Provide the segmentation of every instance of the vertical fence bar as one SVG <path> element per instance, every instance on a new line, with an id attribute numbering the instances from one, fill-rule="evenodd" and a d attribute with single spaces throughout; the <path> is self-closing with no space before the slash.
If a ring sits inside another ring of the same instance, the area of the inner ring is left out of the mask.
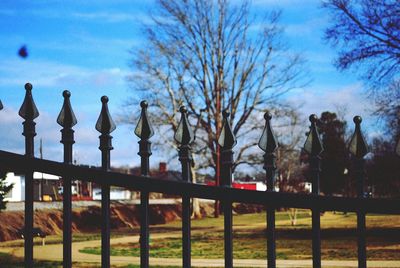
<path id="1" fill-rule="evenodd" d="M 312 195 L 319 195 L 320 188 L 319 183 L 321 169 L 320 168 L 320 162 L 321 160 L 320 155 L 323 151 L 323 147 L 320 139 L 316 124 L 318 119 L 317 119 L 317 115 L 313 114 L 308 118 L 311 123 L 310 131 L 307 138 L 304 146 L 304 150 L 309 154 L 310 158 L 310 174 L 312 182 Z M 314 207 L 312 210 L 312 238 L 313 260 L 313 268 L 321 268 L 321 248 L 320 225 L 320 209 Z"/>
<path id="2" fill-rule="evenodd" d="M 140 267 L 143 268 L 148 268 L 149 266 L 149 252 L 150 248 L 149 243 L 149 212 L 148 214 L 149 208 L 149 192 L 147 191 L 142 191 L 140 194 L 140 229 Z M 141 175 L 145 176 L 145 174 Z"/>
<path id="3" fill-rule="evenodd" d="M 182 197 L 182 264 L 184 268 L 190 268 L 191 266 L 191 200 L 189 195 L 185 194 Z M 183 181 L 187 181 L 185 180 L 187 179 L 182 176 Z M 182 168 L 182 172 L 184 172 L 183 170 Z M 181 156 L 180 159 L 182 159 Z M 183 162 L 182 165 L 183 167 Z"/>
<path id="4" fill-rule="evenodd" d="M 149 176 L 149 158 L 152 154 L 151 149 L 151 143 L 149 139 L 154 133 L 147 116 L 147 109 L 148 105 L 146 101 L 142 101 L 140 104 L 141 108 L 141 116 L 135 129 L 135 134 L 140 138 L 139 145 L 139 152 L 138 154 L 141 158 L 141 176 Z M 140 218 L 140 267 L 145 268 L 149 268 L 149 213 L 148 215 L 149 207 L 149 191 L 141 191 Z"/>
<path id="5" fill-rule="evenodd" d="M 77 124 L 77 121 L 71 106 L 70 101 L 70 97 L 71 95 L 69 91 L 65 90 L 63 93 L 64 101 L 63 106 L 61 110 L 57 119 L 58 124 L 64 128 L 61 131 L 62 135 L 61 142 L 64 146 L 64 164 L 72 164 L 73 153 L 74 135 L 74 131 L 72 127 Z M 63 268 L 72 268 L 72 222 L 71 179 L 70 177 L 63 177 Z"/>
<path id="6" fill-rule="evenodd" d="M 221 147 L 221 186 L 227 187 L 231 187 L 232 181 L 232 168 L 234 163 L 233 156 L 233 148 L 236 144 L 236 139 L 233 133 L 228 119 L 230 114 L 227 110 L 223 110 L 223 126 L 219 137 L 218 142 Z M 233 235 L 233 230 L 232 223 L 233 225 L 232 212 L 232 201 L 228 199 L 223 200 L 224 226 L 224 243 L 225 265 L 226 268 L 229 268 L 233 267 L 233 243 L 232 239 Z"/>
<path id="7" fill-rule="evenodd" d="M 368 152 L 368 147 L 366 142 L 361 131 L 361 126 L 362 118 L 359 116 L 355 116 L 353 120 L 355 124 L 355 130 L 349 145 L 349 150 L 352 155 L 353 160 L 353 164 L 354 174 L 356 180 L 357 186 L 357 196 L 360 198 L 364 198 L 364 188 L 365 162 L 364 157 Z M 357 212 L 357 225 L 358 247 L 358 268 L 367 268 L 366 243 L 366 215 L 364 211 L 361 210 Z"/>
<path id="8" fill-rule="evenodd" d="M 102 109 L 99 117 L 96 124 L 96 129 L 102 134 L 99 136 L 100 142 L 99 150 L 100 148 L 102 155 L 102 170 L 107 172 L 110 168 L 110 151 L 113 149 L 111 140 L 112 140 L 111 132 L 115 130 L 116 127 L 109 113 L 108 106 L 108 97 L 104 95 L 101 99 L 102 105 Z M 102 229 L 101 227 L 102 235 L 101 233 L 102 241 L 101 245 L 102 259 L 102 267 L 106 268 L 110 267 L 110 184 L 103 184 L 101 189 L 102 199 Z"/>
<path id="9" fill-rule="evenodd" d="M 182 180 L 189 183 L 191 182 L 191 165 L 192 161 L 191 150 L 190 144 L 194 141 L 194 135 L 187 118 L 187 110 L 185 106 L 181 106 L 180 109 L 181 115 L 181 119 L 174 137 L 179 145 L 179 161 L 181 162 L 182 170 Z M 182 260 L 184 268 L 191 268 L 191 215 L 190 196 L 183 193 L 182 200 Z"/>
<path id="10" fill-rule="evenodd" d="M 33 267 L 33 219 L 34 213 L 33 209 L 34 195 L 34 191 L 33 170 L 28 168 L 25 175 L 25 217 L 24 238 L 25 242 L 24 245 L 24 257 L 25 267 L 29 268 Z M 23 123 L 23 136 L 25 136 L 25 154 L 27 157 L 34 158 L 34 136 L 36 136 L 34 119 L 38 117 L 39 113 L 34 102 L 32 95 L 32 86 L 30 83 L 26 83 L 25 86 L 26 94 L 22 105 L 19 111 L 19 115 L 25 120 Z"/>
<path id="11" fill-rule="evenodd" d="M 276 157 L 275 152 L 278 146 L 272 128 L 270 124 L 270 120 L 272 119 L 272 115 L 267 112 L 264 116 L 265 122 L 265 126 L 261 137 L 258 146 L 265 152 L 264 157 L 264 168 L 266 172 L 266 176 L 267 192 L 274 192 L 275 173 L 277 168 L 276 165 Z M 276 268 L 276 254 L 275 231 L 275 207 L 268 205 L 267 208 L 267 248 L 268 268 Z"/>

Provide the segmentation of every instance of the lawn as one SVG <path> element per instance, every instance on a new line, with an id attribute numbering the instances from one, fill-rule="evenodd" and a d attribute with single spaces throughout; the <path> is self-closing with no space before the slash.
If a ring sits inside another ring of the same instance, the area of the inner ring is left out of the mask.
<path id="1" fill-rule="evenodd" d="M 322 234 L 322 258 L 327 260 L 331 259 L 352 260 L 357 259 L 356 238 L 356 214 L 335 214 L 330 212 L 324 214 L 321 218 Z M 312 259 L 311 242 L 311 219 L 308 211 L 304 210 L 299 213 L 296 227 L 291 225 L 285 212 L 278 212 L 276 218 L 277 234 L 277 259 Z M 369 215 L 367 219 L 368 234 L 367 239 L 368 260 L 399 260 L 400 240 L 400 216 L 391 216 Z M 266 259 L 265 213 L 234 215 L 234 258 L 241 259 Z M 223 258 L 223 217 L 217 218 L 207 218 L 200 220 L 192 221 L 192 258 Z M 150 257 L 180 258 L 182 249 L 180 237 L 175 236 L 161 239 L 151 238 L 150 245 Z M 140 247 L 138 243 L 114 244 L 111 249 L 111 255 L 120 256 L 140 256 Z M 180 231 L 181 222 L 177 221 L 166 225 L 152 227 L 151 233 L 176 233 Z M 82 252 L 94 254 L 100 254 L 100 248 L 84 248 Z"/>
<path id="2" fill-rule="evenodd" d="M 99 233 L 74 233 L 72 238 L 73 242 L 79 242 L 84 241 L 97 240 L 101 239 L 101 234 Z M 63 237 L 60 235 L 50 235 L 45 237 L 45 243 L 46 245 L 55 244 L 59 244 L 63 243 Z M 18 240 L 14 240 L 3 242 L 2 241 L 0 247 L 23 247 L 24 245 L 24 240 L 20 239 Z M 40 238 L 34 237 L 34 245 L 42 245 L 42 239 Z M 111 236 L 114 237 L 119 237 L 124 236 L 120 233 L 116 233 Z"/>
<path id="3" fill-rule="evenodd" d="M 22 258 L 18 258 L 11 255 L 0 252 L 0 267 L 3 268 L 24 268 L 24 261 Z M 34 266 L 35 264 L 35 268 L 61 268 L 63 267 L 62 262 L 50 261 L 35 261 Z M 76 268 L 93 268 L 98 267 L 98 264 L 80 263 L 73 263 L 73 267 Z M 117 267 L 124 268 L 140 268 L 140 265 L 129 265 L 125 266 L 119 266 Z M 177 268 L 178 266 L 177 267 L 171 266 L 153 266 L 151 267 L 158 268 Z M 114 265 L 111 267 L 115 267 Z"/>
<path id="4" fill-rule="evenodd" d="M 338 260 L 356 260 L 357 256 L 356 221 L 356 215 L 352 213 L 347 214 L 327 212 L 321 218 L 322 234 L 322 259 L 327 260 L 333 259 Z M 311 219 L 309 210 L 301 210 L 298 214 L 297 224 L 293 227 L 286 212 L 276 212 L 277 258 L 282 260 L 287 259 L 312 259 L 311 242 Z M 380 215 L 367 215 L 367 226 L 368 230 L 367 241 L 367 254 L 369 260 L 398 260 L 400 249 L 400 216 Z M 265 221 L 266 217 L 265 213 L 234 215 L 234 259 L 266 259 Z M 192 221 L 192 258 L 223 258 L 223 216 L 216 218 L 207 218 Z M 150 257 L 181 258 L 181 221 L 177 221 L 166 224 L 150 226 Z M 128 256 L 140 256 L 140 248 L 138 243 L 114 244 L 111 249 L 111 255 Z M 3 253 L 0 257 L 1 267 L 23 267 L 23 260 Z M 73 233 L 73 241 L 100 240 L 100 233 Z M 138 235 L 139 227 L 132 229 L 125 229 L 113 230 L 111 236 L 113 238 L 129 235 Z M 62 262 L 37 261 L 34 267 L 62 267 Z M 62 243 L 62 235 L 46 237 L 46 244 L 57 244 Z M 1 246 L 12 246 L 19 247 L 23 246 L 23 240 L 4 242 Z M 82 249 L 84 253 L 100 254 L 100 247 Z M 90 264 L 75 263 L 73 267 L 96 267 L 96 265 Z M 161 239 L 156 237 L 163 234 L 168 236 Z M 138 265 L 122 266 L 132 268 L 139 267 Z M 40 244 L 41 240 L 37 238 L 36 243 Z"/>
<path id="5" fill-rule="evenodd" d="M 12 255 L 0 252 L 0 267 L 3 268 L 22 268 L 24 267 L 24 263 L 22 258 L 18 258 L 13 256 Z M 35 267 L 45 268 L 62 267 L 62 263 L 58 262 L 46 261 L 35 261 Z"/>

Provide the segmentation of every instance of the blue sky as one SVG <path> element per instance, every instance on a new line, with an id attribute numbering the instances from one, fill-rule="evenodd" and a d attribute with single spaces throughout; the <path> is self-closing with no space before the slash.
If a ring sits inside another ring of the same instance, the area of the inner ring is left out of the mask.
<path id="1" fill-rule="evenodd" d="M 0 149 L 23 153 L 22 119 L 16 115 L 24 97 L 24 84 L 29 81 L 34 85 L 33 95 L 40 113 L 37 123 L 37 141 L 42 137 L 44 146 L 44 158 L 61 161 L 60 127 L 55 123 L 62 104 L 61 94 L 64 89 L 69 89 L 72 94 L 71 100 L 78 122 L 76 133 L 75 157 L 79 163 L 96 165 L 100 164 L 100 153 L 98 149 L 98 133 L 93 129 L 101 108 L 100 99 L 101 95 L 108 95 L 110 99 L 109 106 L 111 113 L 115 118 L 120 112 L 124 102 L 132 93 L 125 78 L 132 71 L 129 66 L 130 50 L 137 48 L 144 42 L 140 28 L 141 24 L 149 22 L 148 11 L 154 7 L 152 1 L 123 0 L 75 1 L 44 0 L 30 1 L 2 0 L 0 6 L 0 98 L 5 108 L 0 114 Z M 281 23 L 285 28 L 284 39 L 293 50 L 300 52 L 304 55 L 312 82 L 306 88 L 292 92 L 285 98 L 289 101 L 300 105 L 304 118 L 311 113 L 319 114 L 325 110 L 335 111 L 339 106 L 346 107 L 347 111 L 346 119 L 350 120 L 356 113 L 365 117 L 366 125 L 371 125 L 375 122 L 369 115 L 371 106 L 362 90 L 362 84 L 352 72 L 339 73 L 332 64 L 336 52 L 323 39 L 323 30 L 328 22 L 327 12 L 320 8 L 320 0 L 253 0 L 254 10 L 283 9 Z M 112 157 L 112 165 L 136 165 L 140 162 L 137 156 L 137 139 L 133 133 L 134 126 L 119 125 L 114 133 Z M 28 46 L 29 58 L 23 59 L 17 56 L 18 49 L 24 44 Z M 380 132 L 375 129 L 370 135 L 376 135 Z M 155 159 L 161 159 L 155 151 Z"/>

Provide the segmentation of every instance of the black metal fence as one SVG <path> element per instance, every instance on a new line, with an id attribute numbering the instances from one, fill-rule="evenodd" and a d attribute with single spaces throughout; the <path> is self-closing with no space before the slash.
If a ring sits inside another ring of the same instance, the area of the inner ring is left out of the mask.
<path id="1" fill-rule="evenodd" d="M 95 128 L 101 133 L 99 137 L 102 160 L 101 168 L 89 168 L 72 165 L 72 156 L 75 132 L 72 128 L 77 122 L 70 103 L 70 94 L 67 90 L 63 92 L 64 103 L 56 122 L 62 127 L 61 134 L 61 142 L 64 147 L 64 163 L 34 158 L 35 120 L 39 115 L 32 96 L 32 85 L 27 82 L 25 99 L 18 113 L 23 119 L 23 136 L 25 136 L 25 156 L 0 150 L 0 169 L 25 172 L 25 267 L 34 267 L 33 244 L 33 172 L 36 171 L 57 175 L 63 178 L 63 267 L 72 267 L 71 240 L 71 179 L 96 182 L 102 186 L 102 200 L 101 267 L 110 267 L 110 186 L 119 186 L 137 190 L 141 192 L 140 216 L 141 220 L 140 243 L 141 255 L 140 259 L 141 267 L 149 267 L 149 221 L 148 217 L 149 199 L 149 192 L 169 193 L 182 196 L 182 267 L 191 267 L 191 197 L 220 200 L 223 205 L 224 219 L 224 243 L 225 267 L 233 267 L 232 202 L 267 205 L 267 256 L 266 267 L 276 267 L 275 224 L 275 208 L 286 207 L 312 209 L 312 239 L 313 267 L 321 267 L 320 211 L 336 211 L 357 212 L 358 259 L 359 267 L 367 267 L 366 240 L 366 226 L 365 219 L 366 213 L 400 214 L 400 200 L 366 198 L 364 194 L 364 157 L 369 151 L 361 131 L 361 116 L 354 117 L 355 130 L 349 146 L 349 150 L 353 158 L 354 173 L 357 181 L 357 198 L 325 196 L 319 195 L 320 155 L 323 150 L 316 125 L 317 118 L 314 114 L 310 116 L 311 127 L 304 148 L 309 155 L 312 184 L 312 194 L 274 192 L 274 184 L 276 168 L 275 153 L 278 145 L 270 124 L 271 114 L 265 114 L 265 126 L 258 145 L 264 152 L 264 167 L 266 175 L 267 192 L 231 188 L 232 179 L 233 151 L 236 141 L 229 123 L 227 110 L 223 112 L 223 129 L 217 143 L 221 146 L 221 186 L 210 186 L 191 183 L 191 144 L 194 140 L 194 135 L 188 123 L 186 107 L 180 107 L 181 120 L 174 137 L 179 146 L 179 157 L 182 167 L 182 178 L 179 182 L 162 180 L 149 177 L 149 158 L 151 154 L 151 138 L 154 132 L 148 120 L 147 109 L 148 105 L 145 101 L 141 102 L 141 116 L 134 133 L 139 137 L 139 155 L 141 159 L 141 176 L 121 174 L 110 171 L 110 152 L 113 148 L 111 133 L 116 127 L 109 113 L 107 105 L 108 99 L 105 95 L 101 98 L 102 108 Z M 396 151 L 400 155 L 400 149 L 398 144 Z"/>

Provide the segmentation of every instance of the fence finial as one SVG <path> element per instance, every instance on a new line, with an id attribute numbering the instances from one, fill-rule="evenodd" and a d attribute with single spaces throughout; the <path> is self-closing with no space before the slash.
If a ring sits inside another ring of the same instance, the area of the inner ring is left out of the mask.
<path id="1" fill-rule="evenodd" d="M 193 142 L 195 138 L 194 135 L 193 131 L 189 124 L 187 116 L 187 110 L 185 106 L 181 106 L 180 108 L 181 118 L 176 132 L 174 136 L 174 139 L 181 145 L 188 145 Z"/>
<path id="2" fill-rule="evenodd" d="M 71 94 L 68 90 L 64 90 L 62 94 L 64 98 L 63 106 L 59 114 L 57 119 L 57 123 L 62 126 L 61 135 L 61 142 L 64 148 L 64 157 L 63 162 L 66 164 L 72 164 L 73 160 L 73 144 L 75 143 L 74 136 L 74 131 L 72 127 L 77 124 L 77 121 L 71 106 L 70 99 Z M 64 267 L 72 267 L 72 214 L 72 197 L 71 186 L 72 182 L 70 176 L 63 176 L 63 245 L 63 249 Z"/>
<path id="3" fill-rule="evenodd" d="M 353 135 L 349 144 L 349 151 L 353 157 L 353 175 L 355 179 L 356 183 L 357 196 L 360 198 L 365 198 L 365 161 L 364 157 L 368 152 L 368 147 L 361 130 L 361 125 L 362 119 L 360 116 L 356 116 L 352 119 L 355 124 L 355 130 Z M 357 214 L 358 254 L 358 259 L 359 267 L 367 267 L 366 246 L 366 220 L 365 211 L 359 210 Z"/>
<path id="4" fill-rule="evenodd" d="M 321 141 L 319 135 L 316 124 L 318 120 L 317 115 L 313 114 L 309 116 L 309 120 L 311 124 L 310 130 L 305 143 L 304 146 L 304 150 L 308 153 L 316 156 L 322 153 L 323 151 L 323 146 Z"/>
<path id="5" fill-rule="evenodd" d="M 360 125 L 361 125 L 362 119 L 360 116 L 356 116 L 352 119 L 355 124 L 355 130 L 353 135 L 349 144 L 349 150 L 351 154 L 357 158 L 363 158 L 369 151 L 368 146 L 363 136 Z"/>
<path id="6" fill-rule="evenodd" d="M 139 150 L 138 154 L 141 160 L 141 167 L 140 171 L 142 176 L 148 176 L 150 172 L 150 164 L 149 159 L 152 153 L 151 150 L 151 143 L 149 140 L 154 134 L 153 130 L 148 118 L 147 111 L 148 103 L 144 100 L 140 102 L 141 110 L 141 114 L 138 122 L 136 127 L 134 131 L 135 135 L 140 138 L 139 143 Z M 140 195 L 140 211 L 141 215 L 140 226 L 140 267 L 149 267 L 149 200 L 149 192 L 143 190 Z"/>
<path id="7" fill-rule="evenodd" d="M 102 133 L 103 134 L 108 134 L 115 130 L 116 126 L 110 115 L 107 104 L 109 100 L 107 96 L 102 96 L 101 99 L 102 105 L 102 109 L 96 124 L 96 130 Z"/>
<path id="8" fill-rule="evenodd" d="M 276 161 L 276 156 L 275 152 L 278 146 L 270 122 L 272 116 L 268 111 L 264 115 L 265 122 L 265 126 L 262 134 L 258 144 L 261 150 L 265 151 L 264 158 L 264 168 L 266 172 L 266 176 L 267 192 L 275 192 L 275 187 L 276 168 L 277 170 Z M 276 267 L 276 255 L 275 222 L 275 207 L 268 204 L 267 207 L 267 251 L 268 267 Z"/>
<path id="9" fill-rule="evenodd" d="M 148 119 L 147 110 L 148 104 L 145 100 L 141 101 L 140 105 L 142 109 L 141 111 L 141 115 L 134 132 L 136 136 L 143 140 L 147 140 L 154 135 L 154 132 L 152 127 Z"/>
<path id="10" fill-rule="evenodd" d="M 22 105 L 19 111 L 19 115 L 23 118 L 27 120 L 32 120 L 38 117 L 39 113 L 36 106 L 32 96 L 32 84 L 28 83 L 25 84 L 25 89 L 26 91 L 24 100 Z"/>
<path id="11" fill-rule="evenodd" d="M 233 148 L 236 144 L 237 142 L 235 137 L 233 133 L 229 122 L 228 119 L 230 115 L 230 113 L 225 109 L 223 112 L 223 124 L 222 129 L 220 135 L 218 139 L 218 143 L 223 149 L 226 148 Z"/>
<path id="12" fill-rule="evenodd" d="M 64 90 L 63 93 L 64 100 L 62 108 L 59 114 L 57 119 L 57 123 L 61 126 L 65 128 L 71 128 L 77 124 L 77 120 L 71 106 L 70 99 L 71 94 L 68 90 Z"/>
<path id="13" fill-rule="evenodd" d="M 316 124 L 318 120 L 317 116 L 313 114 L 309 116 L 309 120 L 311 123 L 310 130 L 304 145 L 304 150 L 310 155 L 309 160 L 309 168 L 310 176 L 312 184 L 312 193 L 314 196 L 318 196 L 320 191 L 320 171 L 321 173 L 320 164 L 321 160 L 320 155 L 323 151 L 323 147 L 320 139 Z M 321 250 L 320 227 L 320 210 L 316 207 L 312 209 L 312 245 L 313 267 L 321 267 Z"/>
<path id="14" fill-rule="evenodd" d="M 220 135 L 218 139 L 218 143 L 221 147 L 220 166 L 220 185 L 224 187 L 231 187 L 233 178 L 233 167 L 234 163 L 233 152 L 232 148 L 236 145 L 236 139 L 232 131 L 229 120 L 228 120 L 230 113 L 225 109 L 222 114 L 223 116 L 223 124 L 222 129 Z M 233 246 L 232 213 L 232 203 L 229 199 L 223 200 L 224 222 L 225 230 L 224 228 L 225 267 L 233 267 Z"/>
<path id="15" fill-rule="evenodd" d="M 276 139 L 274 135 L 274 133 L 270 124 L 270 120 L 272 119 L 272 115 L 268 112 L 264 113 L 265 125 L 263 132 L 259 141 L 258 145 L 260 149 L 267 153 L 273 153 L 277 148 L 278 147 Z"/>
<path id="16" fill-rule="evenodd" d="M 190 144 L 195 140 L 194 134 L 189 124 L 187 116 L 187 110 L 185 106 L 181 106 L 179 110 L 181 114 L 181 119 L 175 134 L 174 138 L 179 145 L 178 156 L 179 154 L 179 160 L 181 163 L 182 171 L 182 180 L 189 183 L 192 182 L 192 174 L 191 165 L 193 162 Z M 182 198 L 182 267 L 191 267 L 191 241 L 190 236 L 191 229 L 190 225 L 191 211 L 191 204 L 189 195 L 183 195 Z"/>
<path id="17" fill-rule="evenodd" d="M 3 105 L 0 99 L 0 110 L 4 109 L 3 108 Z"/>
<path id="18" fill-rule="evenodd" d="M 102 163 L 101 167 L 103 171 L 108 171 L 110 168 L 110 151 L 113 149 L 112 144 L 112 136 L 109 134 L 117 128 L 111 117 L 108 108 L 107 104 L 109 100 L 107 96 L 101 96 L 102 107 L 101 112 L 97 121 L 96 126 L 96 130 L 102 134 L 99 136 L 100 142 L 99 148 L 101 152 L 102 157 L 101 158 Z M 103 220 L 101 226 L 102 237 L 101 248 L 101 267 L 110 267 L 110 186 L 107 184 L 101 184 L 101 200 L 102 216 Z"/>

